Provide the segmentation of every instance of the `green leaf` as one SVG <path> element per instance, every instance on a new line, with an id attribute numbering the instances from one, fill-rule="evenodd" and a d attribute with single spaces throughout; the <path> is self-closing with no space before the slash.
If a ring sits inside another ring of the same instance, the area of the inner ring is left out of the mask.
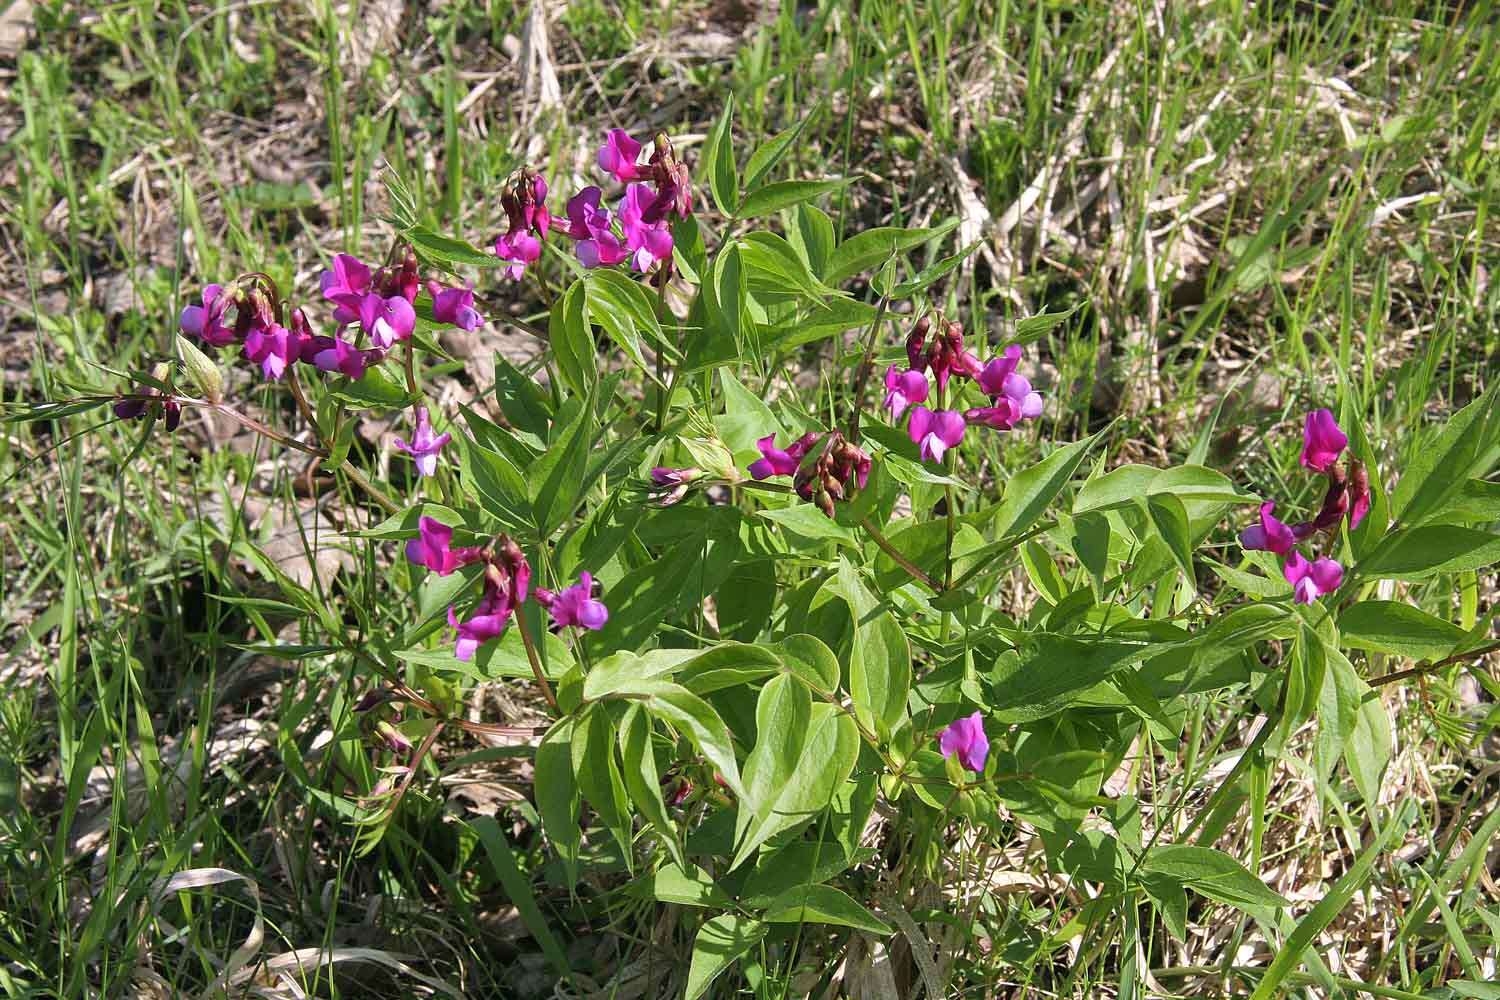
<path id="1" fill-rule="evenodd" d="M 767 927 L 760 921 L 732 913 L 726 913 L 705 922 L 695 938 L 688 973 L 684 1000 L 697 1000 L 718 976 L 762 939 L 767 932 Z"/>
<path id="2" fill-rule="evenodd" d="M 750 192 L 740 205 L 737 217 L 743 219 L 762 217 L 803 202 L 810 201 L 842 188 L 852 181 L 848 178 L 816 181 L 799 181 L 793 180 L 771 183 Z"/>
<path id="3" fill-rule="evenodd" d="M 838 335 L 852 329 L 868 328 L 877 313 L 876 306 L 842 295 L 827 300 L 804 314 L 800 314 L 785 323 L 768 328 L 764 334 L 764 343 L 767 351 L 787 352 L 799 347 Z"/>
<path id="4" fill-rule="evenodd" d="M 343 377 L 330 381 L 328 389 L 330 394 L 358 408 L 381 409 L 402 409 L 414 401 L 403 384 L 397 381 L 380 366 L 375 366 L 366 370 L 362 378 L 354 380 Z"/>
<path id="5" fill-rule="evenodd" d="M 1287 907 L 1290 902 L 1271 889 L 1235 859 L 1215 849 L 1188 845 L 1162 845 L 1149 851 L 1141 865 L 1142 872 L 1169 876 L 1209 898 L 1243 909 L 1249 907 Z"/>
<path id="6" fill-rule="evenodd" d="M 1485 476 L 1494 465 L 1500 445 L 1500 381 L 1495 381 L 1484 394 L 1452 416 L 1435 438 L 1430 440 L 1424 435 L 1412 438 L 1414 446 L 1392 495 L 1391 504 L 1395 520 L 1415 527 L 1442 510 L 1456 494 L 1461 494 L 1470 478 Z"/>
<path id="7" fill-rule="evenodd" d="M 831 540 L 856 550 L 861 549 L 861 543 L 852 530 L 840 525 L 810 503 L 799 503 L 793 507 L 764 509 L 757 512 L 759 517 L 813 541 Z"/>
<path id="8" fill-rule="evenodd" d="M 1401 580 L 1418 580 L 1441 573 L 1480 569 L 1500 562 L 1500 535 L 1472 528 L 1449 525 L 1431 525 L 1400 530 L 1388 537 L 1369 558 L 1357 567 L 1365 576 Z"/>
<path id="9" fill-rule="evenodd" d="M 573 282 L 561 299 L 554 303 L 549 318 L 549 339 L 561 378 L 576 396 L 586 396 L 597 380 L 598 367 L 592 331 L 587 318 L 587 286 L 581 282 Z"/>
<path id="10" fill-rule="evenodd" d="M 545 540 L 572 516 L 588 483 L 589 459 L 594 449 L 595 425 L 593 399 L 590 395 L 578 409 L 571 423 L 556 437 L 538 461 L 526 471 L 526 479 L 532 490 L 531 499 L 538 536 Z"/>
<path id="11" fill-rule="evenodd" d="M 696 865 L 667 864 L 658 870 L 638 877 L 627 886 L 627 891 L 631 896 L 680 905 L 726 909 L 733 908 L 734 902 L 705 870 Z"/>
<path id="12" fill-rule="evenodd" d="M 646 376 L 655 379 L 655 372 L 646 364 L 637 333 L 644 333 L 655 342 L 656 348 L 675 360 L 678 356 L 676 348 L 668 342 L 663 332 L 651 298 L 640 284 L 619 271 L 601 268 L 590 272 L 585 281 L 588 316 L 631 358 Z"/>
<path id="13" fill-rule="evenodd" d="M 744 187 L 754 193 L 768 173 L 784 156 L 811 119 L 812 115 L 805 115 L 794 125 L 780 132 L 759 146 L 750 156 L 744 172 L 745 178 Z"/>
<path id="14" fill-rule="evenodd" d="M 1344 644 L 1349 647 L 1398 655 L 1415 661 L 1440 659 L 1452 653 L 1467 637 L 1467 633 L 1457 626 L 1402 602 L 1388 601 L 1364 601 L 1348 607 L 1339 616 L 1338 625 Z"/>
<path id="15" fill-rule="evenodd" d="M 1002 501 L 994 513 L 994 530 L 997 537 L 1006 538 L 1023 532 L 1039 519 L 1052 501 L 1064 488 L 1098 437 L 1095 435 L 1057 449 L 1041 462 L 1016 474 L 1007 482 Z"/>
<path id="16" fill-rule="evenodd" d="M 723 111 L 707 137 L 699 166 L 701 172 L 705 174 L 714 200 L 721 214 L 731 218 L 735 216 L 739 198 L 738 178 L 733 148 L 732 133 L 732 123 L 734 110 L 734 97 L 730 91 Z"/>
<path id="17" fill-rule="evenodd" d="M 1181 500 L 1171 494 L 1149 495 L 1146 506 L 1151 520 L 1159 535 L 1167 545 L 1187 584 L 1195 588 L 1192 546 L 1187 512 Z"/>
<path id="18" fill-rule="evenodd" d="M 1415 804 L 1408 799 L 1401 805 L 1397 814 L 1386 823 L 1379 836 L 1369 840 L 1355 862 L 1313 908 L 1299 921 L 1278 952 L 1252 995 L 1251 1000 L 1269 1000 L 1278 995 L 1281 985 L 1300 962 L 1304 952 L 1345 907 L 1356 892 L 1363 888 L 1376 864 L 1405 832 L 1414 814 Z"/>
<path id="19" fill-rule="evenodd" d="M 580 793 L 592 807 L 602 826 L 609 830 L 619 845 L 628 868 L 633 864 L 630 809 L 617 758 L 613 724 L 604 706 L 594 705 L 587 709 L 574 728 L 571 749 L 573 768 Z"/>
<path id="20" fill-rule="evenodd" d="M 853 719 L 830 704 L 820 702 L 813 705 L 796 767 L 791 769 L 789 780 L 773 791 L 775 796 L 755 802 L 742 796 L 741 809 L 753 811 L 749 824 L 744 824 L 731 868 L 736 868 L 751 856 L 770 837 L 809 821 L 829 806 L 836 792 L 852 771 L 859 752 L 860 738 Z"/>
<path id="21" fill-rule="evenodd" d="M 811 693 L 797 678 L 789 674 L 780 674 L 764 685 L 757 699 L 756 712 L 756 744 L 746 760 L 743 778 L 746 794 L 736 817 L 736 842 L 743 843 L 752 822 L 766 823 L 782 789 L 793 779 L 796 769 L 803 764 L 802 751 L 808 738 L 812 709 Z"/>
<path id="22" fill-rule="evenodd" d="M 899 728 L 906 715 L 906 705 L 912 677 L 910 648 L 904 632 L 892 613 L 880 608 L 880 602 L 865 585 L 852 565 L 841 556 L 836 577 L 830 583 L 830 591 L 847 603 L 855 627 L 849 658 L 849 691 L 858 717 L 866 727 L 887 733 Z"/>
<path id="23" fill-rule="evenodd" d="M 1024 637 L 1018 650 L 1003 654 L 985 679 L 990 689 L 989 704 L 992 718 L 1000 722 L 1030 722 L 1055 713 L 1067 705 L 1072 697 L 1103 681 L 1116 672 L 1159 650 L 1159 646 L 1102 641 L 1084 641 L 1073 637 L 1048 633 L 1036 633 Z"/>
<path id="24" fill-rule="evenodd" d="M 718 770 L 726 785 L 739 797 L 746 796 L 728 728 L 712 706 L 680 685 L 657 682 L 649 692 L 644 704 L 651 714 L 672 725 L 689 738 L 706 760 Z"/>
<path id="25" fill-rule="evenodd" d="M 925 268 L 912 278 L 886 290 L 876 286 L 877 293 L 885 295 L 894 300 L 908 299 L 924 292 L 933 284 L 954 270 L 976 251 L 982 245 L 982 241 L 976 241 L 955 254 L 940 260 Z"/>
<path id="26" fill-rule="evenodd" d="M 858 233 L 836 247 L 830 255 L 822 274 L 824 283 L 834 285 L 849 277 L 867 271 L 900 253 L 946 235 L 956 227 L 958 219 L 952 219 L 936 227 L 925 229 L 907 229 L 892 227 L 879 227 Z"/>
<path id="27" fill-rule="evenodd" d="M 1081 302 L 1062 312 L 1043 313 L 1023 319 L 1017 322 L 1011 338 L 1013 342 L 1024 344 L 1040 339 L 1077 312 L 1084 304 Z"/>
<path id="28" fill-rule="evenodd" d="M 488 268 L 499 266 L 502 262 L 495 254 L 482 251 L 463 240 L 440 235 L 423 226 L 414 226 L 405 231 L 405 235 L 419 258 L 451 272 L 461 266 Z"/>
<path id="29" fill-rule="evenodd" d="M 481 507 L 507 529 L 513 531 L 530 530 L 534 522 L 526 479 L 506 456 L 481 446 L 474 438 L 462 437 L 461 465 L 465 489 L 472 492 Z"/>
<path id="30" fill-rule="evenodd" d="M 815 636 L 801 633 L 788 636 L 776 644 L 766 647 L 776 653 L 788 669 L 800 676 L 815 690 L 826 696 L 831 695 L 838 690 L 841 679 L 841 667 L 833 651 L 820 639 Z"/>
<path id="31" fill-rule="evenodd" d="M 675 679 L 693 693 L 703 695 L 734 686 L 753 683 L 783 670 L 783 662 L 772 649 L 759 645 L 737 642 L 723 642 L 683 661 L 676 671 Z"/>
<path id="32" fill-rule="evenodd" d="M 866 908 L 842 891 L 830 886 L 818 884 L 794 887 L 780 896 L 766 910 L 762 918 L 768 923 L 819 923 L 850 927 L 880 937 L 886 937 L 893 933 L 891 929 Z"/>
<path id="33" fill-rule="evenodd" d="M 766 301 L 774 301 L 775 296 L 801 297 L 819 302 L 833 292 L 814 277 L 792 246 L 779 236 L 769 233 L 750 233 L 740 241 L 740 258 L 746 269 L 748 289 Z"/>
<path id="34" fill-rule="evenodd" d="M 484 846 L 494 871 L 511 903 L 515 906 L 522 921 L 556 971 L 563 977 L 572 977 L 572 972 L 564 951 L 543 914 L 530 884 L 497 822 L 492 817 L 478 817 L 467 823 Z"/>
<path id="35" fill-rule="evenodd" d="M 826 267 L 835 246 L 834 228 L 828 215 L 814 205 L 804 203 L 796 208 L 794 223 L 787 232 L 788 241 L 797 249 L 813 274 L 826 276 Z"/>
<path id="36" fill-rule="evenodd" d="M 575 779 L 570 746 L 574 731 L 573 719 L 563 719 L 552 726 L 537 748 L 534 764 L 534 795 L 544 831 L 553 844 L 562 860 L 570 885 L 575 884 L 578 876 L 578 859 L 581 837 L 578 823 L 580 796 Z"/>

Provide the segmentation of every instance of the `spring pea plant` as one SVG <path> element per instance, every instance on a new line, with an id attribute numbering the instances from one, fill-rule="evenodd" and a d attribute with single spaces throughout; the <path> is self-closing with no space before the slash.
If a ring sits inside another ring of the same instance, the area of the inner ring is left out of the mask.
<path id="1" fill-rule="evenodd" d="M 1405 822 L 1377 807 L 1392 725 L 1372 684 L 1460 662 L 1484 648 L 1490 624 L 1460 593 L 1455 624 L 1404 600 L 1414 587 L 1447 598 L 1500 556 L 1495 483 L 1500 417 L 1493 388 L 1397 457 L 1361 431 L 1362 404 L 1347 384 L 1307 418 L 1296 465 L 1294 432 L 1268 444 L 1287 460 L 1289 498 L 1260 498 L 1204 464 L 1107 466 L 1098 436 L 1050 441 L 1028 345 L 1062 326 L 1066 313 L 1021 319 L 997 343 L 928 300 L 964 251 L 917 270 L 909 252 L 942 245 L 953 227 L 868 229 L 841 239 L 817 202 L 846 182 L 769 180 L 796 133 L 780 136 L 737 165 L 725 111 L 693 175 L 663 135 L 650 148 L 615 130 L 599 150 L 600 181 L 553 205 L 542 172 L 519 169 L 502 192 L 509 228 L 487 249 L 421 225 L 401 182 L 390 183 L 396 239 L 382 263 L 335 255 L 314 300 L 297 305 L 264 273 L 208 285 L 180 318 L 179 361 L 140 374 L 114 401 L 116 415 L 172 430 L 190 409 L 215 409 L 342 476 L 379 522 L 357 535 L 391 566 L 395 626 L 264 568 L 317 637 L 303 646 L 347 666 L 349 721 L 366 754 L 347 769 L 367 783 L 336 797 L 376 841 L 440 752 L 439 734 L 530 734 L 535 811 L 563 884 L 591 894 L 628 872 L 627 896 L 686 905 L 695 929 L 683 990 L 695 998 L 726 970 L 833 969 L 856 941 L 901 934 L 931 886 L 948 893 L 959 935 L 990 933 L 1007 911 L 984 887 L 1003 843 L 1039 849 L 1052 869 L 1095 885 L 1091 914 L 1155 912 L 1155 924 L 1125 919 L 1115 935 L 1184 934 L 1189 905 L 1227 904 L 1273 924 L 1287 903 L 1240 860 L 1213 847 L 1246 805 L 1245 777 L 1316 717 L 1313 767 L 1325 796 L 1341 763 L 1378 829 Z M 570 275 L 551 302 L 537 374 L 498 361 L 494 422 L 465 406 L 449 423 L 430 396 L 444 326 L 474 331 L 488 322 L 462 272 L 480 272 L 497 297 L 533 278 L 544 255 Z M 1262 725 L 1226 779 L 1204 779 L 1204 695 L 1247 691 Z M 531 684 L 551 723 L 534 731 L 460 713 L 469 685 L 504 676 Z M 392 459 L 415 474 L 379 483 L 351 462 L 352 428 L 361 410 L 410 422 Z M 238 357 L 296 401 L 276 428 L 226 396 L 220 365 Z M 806 398 L 772 389 L 804 347 L 855 332 L 854 347 L 813 369 L 818 388 Z M 1141 769 L 1156 755 L 1180 773 L 1143 788 Z M 1002 456 L 1021 449 L 1042 459 L 1009 469 Z M 1391 655 L 1421 665 L 1383 673 Z M 1029 598 L 997 598 L 1021 580 Z"/>

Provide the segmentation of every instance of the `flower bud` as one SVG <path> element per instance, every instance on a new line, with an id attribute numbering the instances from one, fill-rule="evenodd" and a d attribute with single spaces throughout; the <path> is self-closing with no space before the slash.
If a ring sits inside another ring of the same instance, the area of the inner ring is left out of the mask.
<path id="1" fill-rule="evenodd" d="M 223 400 L 223 378 L 215 363 L 187 339 L 179 334 L 176 339 L 180 358 L 190 377 L 200 392 L 209 402 L 217 404 Z"/>
<path id="2" fill-rule="evenodd" d="M 387 721 L 379 720 L 375 727 L 378 741 L 383 747 L 391 752 L 400 754 L 409 753 L 412 749 L 412 744 L 409 739 L 394 726 Z"/>

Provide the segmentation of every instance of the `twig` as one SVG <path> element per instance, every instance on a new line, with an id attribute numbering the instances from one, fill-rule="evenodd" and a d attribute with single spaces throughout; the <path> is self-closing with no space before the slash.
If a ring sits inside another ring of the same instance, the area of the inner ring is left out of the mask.
<path id="1" fill-rule="evenodd" d="M 549 705 L 555 713 L 559 711 L 558 703 L 551 687 L 543 672 L 533 641 L 521 610 L 517 609 L 515 617 L 533 674 L 543 694 Z"/>
<path id="2" fill-rule="evenodd" d="M 1428 674 L 1450 666 L 1500 650 L 1500 641 L 1453 655 L 1434 662 L 1419 665 L 1406 669 L 1389 673 L 1371 679 L 1366 682 L 1372 687 L 1382 686 L 1412 677 Z"/>

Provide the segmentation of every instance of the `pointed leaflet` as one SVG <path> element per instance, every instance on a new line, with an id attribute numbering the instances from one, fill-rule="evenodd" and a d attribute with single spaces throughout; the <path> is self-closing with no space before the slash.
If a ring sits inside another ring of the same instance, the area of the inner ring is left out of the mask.
<path id="1" fill-rule="evenodd" d="M 676 825 L 668 813 L 663 797 L 652 742 L 651 722 L 639 705 L 631 705 L 620 724 L 619 737 L 623 779 L 631 800 L 642 815 L 658 832 L 665 846 L 681 870 L 688 868 L 678 840 Z"/>
<path id="2" fill-rule="evenodd" d="M 762 918 L 769 923 L 819 923 L 850 927 L 881 937 L 890 936 L 891 929 L 866 908 L 842 891 L 831 886 L 817 884 L 794 887 L 777 898 L 767 909 Z"/>
<path id="3" fill-rule="evenodd" d="M 879 265 L 897 253 L 907 251 L 931 240 L 944 236 L 957 226 L 958 219 L 952 219 L 936 227 L 925 229 L 907 229 L 891 227 L 881 227 L 860 232 L 837 246 L 830 255 L 822 275 L 823 281 L 830 285 Z"/>
<path id="4" fill-rule="evenodd" d="M 732 91 L 726 102 L 723 112 L 708 135 L 699 164 L 700 178 L 700 184 L 706 179 L 714 200 L 721 214 L 727 217 L 733 217 L 739 204 L 739 183 L 732 142 L 732 124 L 734 109 L 734 101 Z"/>
<path id="5" fill-rule="evenodd" d="M 574 775 L 570 746 L 573 734 L 573 719 L 563 719 L 551 728 L 538 746 L 535 757 L 534 796 L 544 831 L 562 858 L 569 885 L 577 881 L 580 834 L 578 825 L 579 794 Z"/>
<path id="6" fill-rule="evenodd" d="M 820 702 L 812 706 L 811 717 L 797 765 L 792 770 L 790 779 L 776 791 L 773 798 L 759 802 L 738 846 L 731 868 L 737 867 L 754 854 L 760 845 L 776 834 L 810 820 L 829 805 L 838 789 L 851 773 L 859 751 L 859 735 L 853 719 L 831 705 Z M 742 810 L 751 807 L 747 797 L 742 797 Z"/>
<path id="7" fill-rule="evenodd" d="M 726 913 L 707 921 L 699 931 L 695 939 L 689 968 L 684 1000 L 696 1000 L 706 991 L 713 980 L 763 938 L 767 931 L 766 926 L 759 921 L 735 914 Z"/>
<path id="8" fill-rule="evenodd" d="M 880 608 L 880 603 L 865 585 L 852 565 L 841 556 L 837 577 L 828 584 L 831 593 L 847 602 L 854 624 L 853 635 L 849 657 L 849 691 L 861 722 L 869 728 L 884 731 L 896 730 L 905 717 L 907 696 L 912 678 L 910 648 L 904 632 L 892 614 Z"/>
<path id="9" fill-rule="evenodd" d="M 766 820 L 780 790 L 792 780 L 795 769 L 801 764 L 802 751 L 808 736 L 812 709 L 811 695 L 806 686 L 791 674 L 781 674 L 765 684 L 757 700 L 756 717 L 756 745 L 746 760 L 743 779 L 747 796 L 737 814 L 736 841 L 742 842 L 753 819 Z"/>
<path id="10" fill-rule="evenodd" d="M 1057 449 L 1041 462 L 1017 474 L 1007 482 L 1002 500 L 994 515 L 994 532 L 999 537 L 1013 536 L 1027 529 L 1043 514 L 1050 503 L 1064 488 L 1098 436 L 1096 435 Z"/>

